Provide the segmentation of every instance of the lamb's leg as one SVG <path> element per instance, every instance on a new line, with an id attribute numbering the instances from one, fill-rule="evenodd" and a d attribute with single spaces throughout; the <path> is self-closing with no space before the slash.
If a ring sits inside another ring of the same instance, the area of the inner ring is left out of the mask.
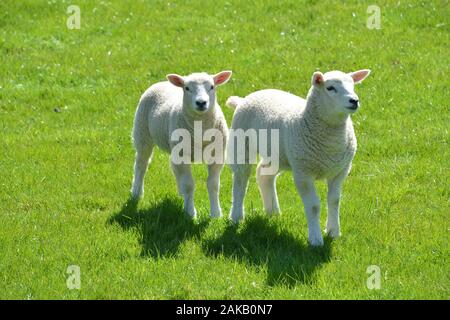
<path id="1" fill-rule="evenodd" d="M 209 196 L 210 204 L 210 216 L 214 218 L 215 217 L 221 217 L 222 214 L 220 204 L 219 198 L 220 182 L 220 175 L 223 165 L 224 164 L 209 164 L 208 167 L 208 172 L 207 187 Z"/>
<path id="2" fill-rule="evenodd" d="M 259 187 L 265 210 L 269 215 L 275 214 L 279 214 L 280 211 L 279 206 L 276 189 L 276 179 L 277 175 L 265 175 L 261 174 L 261 161 L 257 168 L 257 173 L 256 177 Z"/>
<path id="3" fill-rule="evenodd" d="M 317 194 L 315 186 L 312 177 L 303 175 L 297 172 L 294 172 L 294 180 L 298 191 L 303 201 L 308 223 L 308 240 L 312 246 L 319 246 L 323 245 L 323 240 L 321 232 L 320 223 L 320 200 Z"/>
<path id="4" fill-rule="evenodd" d="M 249 177 L 251 172 L 251 165 L 247 164 L 232 164 L 233 176 L 233 193 L 232 206 L 230 216 L 230 218 L 235 224 L 244 218 L 244 200 L 247 189 Z"/>
<path id="5" fill-rule="evenodd" d="M 151 159 L 152 154 L 153 150 L 153 146 L 150 142 L 145 145 L 136 145 L 136 152 L 134 168 L 134 173 L 131 192 L 133 199 L 137 199 L 143 195 L 144 191 L 144 177 Z"/>
<path id="6" fill-rule="evenodd" d="M 343 172 L 334 178 L 328 180 L 328 191 L 327 198 L 328 210 L 326 228 L 324 232 L 333 238 L 339 238 L 340 234 L 339 207 L 340 203 L 341 190 L 343 182 L 347 175 L 347 169 Z"/>
<path id="7" fill-rule="evenodd" d="M 194 205 L 194 196 L 195 184 L 191 172 L 191 166 L 188 164 L 174 164 L 172 161 L 172 167 L 177 183 L 179 194 L 183 196 L 184 202 L 184 209 L 192 218 L 196 217 L 197 212 Z"/>

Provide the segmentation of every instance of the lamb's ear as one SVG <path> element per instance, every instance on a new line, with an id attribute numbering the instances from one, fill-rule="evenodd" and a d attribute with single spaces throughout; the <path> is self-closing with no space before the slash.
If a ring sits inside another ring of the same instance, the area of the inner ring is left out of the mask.
<path id="1" fill-rule="evenodd" d="M 168 81 L 172 83 L 174 85 L 178 87 L 183 87 L 184 85 L 184 80 L 182 76 L 175 74 L 168 74 L 166 77 Z"/>
<path id="2" fill-rule="evenodd" d="M 232 72 L 233 71 L 223 71 L 213 76 L 214 82 L 215 85 L 218 86 L 226 83 L 231 78 Z"/>
<path id="3" fill-rule="evenodd" d="M 314 73 L 312 79 L 312 85 L 315 86 L 322 85 L 324 82 L 324 78 L 323 74 L 319 71 L 315 72 Z"/>
<path id="4" fill-rule="evenodd" d="M 353 79 L 355 84 L 361 83 L 370 73 L 372 71 L 368 69 L 364 69 L 362 70 L 361 70 L 350 73 L 349 74 Z"/>

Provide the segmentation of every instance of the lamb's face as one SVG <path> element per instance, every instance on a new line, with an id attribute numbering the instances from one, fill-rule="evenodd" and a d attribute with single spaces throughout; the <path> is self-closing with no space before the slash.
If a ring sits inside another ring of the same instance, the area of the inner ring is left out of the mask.
<path id="1" fill-rule="evenodd" d="M 216 103 L 216 87 L 227 82 L 231 76 L 231 71 L 224 71 L 216 75 L 212 76 L 206 73 L 195 73 L 185 77 L 172 74 L 167 76 L 168 80 L 173 84 L 183 89 L 183 99 L 184 107 L 187 107 L 191 111 L 198 114 L 206 113 L 213 109 Z"/>
<path id="2" fill-rule="evenodd" d="M 325 74 L 325 80 L 322 89 L 325 97 L 324 98 L 329 101 L 328 105 L 334 108 L 336 112 L 343 113 L 353 113 L 358 109 L 359 105 L 359 99 L 354 90 L 354 82 L 352 78 L 348 75 L 340 72 L 332 72 Z"/>
<path id="3" fill-rule="evenodd" d="M 318 89 L 322 105 L 327 106 L 328 112 L 339 114 L 351 114 L 357 111 L 359 107 L 359 99 L 357 95 L 354 91 L 354 84 L 359 83 L 365 79 L 371 71 L 369 70 L 362 70 L 352 73 L 344 73 L 340 71 L 333 71 L 323 74 L 317 71 L 313 76 L 313 84 Z"/>
<path id="4" fill-rule="evenodd" d="M 216 99 L 215 87 L 213 77 L 205 73 L 203 74 L 194 74 L 189 76 L 185 78 L 183 89 L 184 93 L 184 100 L 185 106 L 189 106 L 194 112 L 199 113 L 204 113 L 210 110 L 215 103 Z"/>

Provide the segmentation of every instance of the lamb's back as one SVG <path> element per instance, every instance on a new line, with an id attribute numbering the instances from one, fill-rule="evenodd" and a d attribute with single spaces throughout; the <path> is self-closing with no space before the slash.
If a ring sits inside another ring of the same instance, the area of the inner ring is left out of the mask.
<path id="1" fill-rule="evenodd" d="M 240 128 L 244 129 L 251 128 L 257 129 L 274 128 L 282 129 L 289 120 L 293 117 L 300 117 L 306 105 L 306 100 L 287 92 L 274 89 L 267 89 L 254 92 L 244 98 L 243 102 L 237 109 L 233 117 L 233 124 L 235 124 Z"/>

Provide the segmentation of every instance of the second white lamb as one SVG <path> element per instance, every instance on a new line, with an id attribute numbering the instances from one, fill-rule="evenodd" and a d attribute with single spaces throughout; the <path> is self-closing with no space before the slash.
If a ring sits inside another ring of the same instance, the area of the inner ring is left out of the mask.
<path id="1" fill-rule="evenodd" d="M 354 84 L 363 81 L 369 74 L 371 70 L 361 70 L 350 73 L 332 71 L 327 73 L 315 72 L 312 78 L 312 85 L 306 100 L 284 91 L 270 89 L 255 92 L 244 98 L 234 96 L 228 99 L 227 105 L 235 109 L 231 129 L 235 131 L 239 129 L 260 129 L 279 129 L 279 172 L 267 175 L 261 173 L 266 159 L 262 158 L 257 168 L 257 180 L 266 212 L 270 214 L 276 214 L 280 212 L 276 189 L 276 180 L 278 173 L 283 170 L 292 170 L 296 187 L 303 201 L 308 223 L 308 240 L 312 246 L 324 245 L 320 225 L 320 200 L 315 189 L 315 179 L 326 179 L 328 186 L 328 214 L 325 232 L 334 238 L 340 236 L 339 205 L 342 185 L 350 170 L 357 146 L 351 116 L 359 107 L 359 99 L 354 90 Z M 230 160 L 233 173 L 233 201 L 230 216 L 235 223 L 244 218 L 244 199 L 251 170 L 251 163 L 240 164 Z"/>

